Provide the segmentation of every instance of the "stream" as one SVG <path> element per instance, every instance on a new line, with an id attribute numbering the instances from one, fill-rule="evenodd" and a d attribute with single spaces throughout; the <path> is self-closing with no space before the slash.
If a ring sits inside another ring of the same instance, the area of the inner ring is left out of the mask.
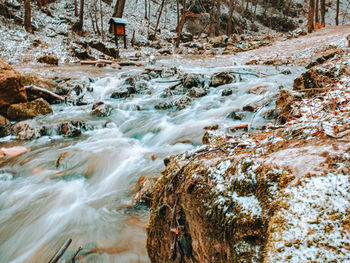
<path id="1" fill-rule="evenodd" d="M 163 159 L 171 155 L 188 151 L 201 144 L 204 132 L 203 127 L 218 124 L 220 130 L 227 132 L 227 128 L 247 122 L 252 130 L 273 121 L 264 119 L 264 113 L 274 107 L 274 101 L 255 112 L 245 112 L 241 121 L 227 117 L 232 111 L 241 109 L 245 105 L 274 98 L 280 87 L 291 88 L 293 79 L 300 74 L 302 69 L 289 67 L 291 74 L 285 75 L 280 73 L 288 67 L 275 68 L 271 66 L 241 66 L 227 60 L 225 65 L 211 61 L 207 63 L 199 61 L 169 59 L 158 61 L 155 66 L 171 67 L 176 66 L 178 70 L 184 73 L 200 73 L 205 75 L 208 80 L 212 74 L 228 70 L 255 73 L 246 75 L 236 76 L 236 82 L 215 88 L 211 87 L 207 89 L 207 95 L 193 100 L 182 109 L 171 108 L 165 110 L 154 109 L 158 102 L 170 100 L 163 95 L 165 90 L 175 83 L 165 82 L 176 78 L 176 76 L 156 77 L 147 81 L 147 91 L 135 94 L 127 98 L 113 99 L 111 95 L 115 88 L 121 85 L 126 76 L 138 74 L 145 68 L 125 68 L 120 71 L 110 72 L 109 76 L 95 79 L 91 85 L 93 91 L 86 93 L 86 97 L 90 102 L 103 101 L 113 107 L 112 115 L 105 117 L 98 117 L 90 115 L 92 104 L 77 106 L 67 104 L 53 105 L 53 114 L 37 118 L 38 122 L 51 125 L 70 120 L 84 121 L 89 128 L 79 137 L 67 138 L 53 133 L 30 141 L 17 141 L 12 137 L 1 138 L 0 146 L 13 145 L 23 145 L 31 150 L 15 158 L 11 158 L 0 164 L 0 262 L 48 262 L 68 237 L 74 240 L 60 262 L 67 262 L 80 245 L 83 249 L 80 253 L 79 262 L 149 262 L 145 246 L 146 242 L 145 228 L 149 214 L 147 208 L 132 206 L 135 193 L 135 185 L 140 176 L 149 174 L 160 176 L 160 172 L 164 169 Z M 268 90 L 262 94 L 249 94 L 248 90 L 261 84 Z M 232 89 L 232 94 L 228 96 L 221 96 L 223 89 Z M 172 94 L 172 100 L 180 99 L 183 94 Z"/>

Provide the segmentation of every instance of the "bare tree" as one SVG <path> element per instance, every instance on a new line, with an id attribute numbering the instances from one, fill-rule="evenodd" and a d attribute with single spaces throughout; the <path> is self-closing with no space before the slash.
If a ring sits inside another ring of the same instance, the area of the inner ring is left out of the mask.
<path id="1" fill-rule="evenodd" d="M 321 25 L 324 26 L 325 26 L 325 0 L 320 0 L 321 4 Z"/>
<path id="2" fill-rule="evenodd" d="M 103 17 L 104 17 L 102 5 L 102 0 L 100 0 L 100 13 L 101 25 L 101 29 L 102 41 L 104 41 L 104 30 Z"/>
<path id="3" fill-rule="evenodd" d="M 79 14 L 78 13 L 78 5 L 77 0 L 74 0 L 74 13 L 77 18 Z"/>
<path id="4" fill-rule="evenodd" d="M 314 8 L 315 4 L 314 0 L 309 0 L 309 5 L 308 16 L 308 20 L 307 29 L 308 33 L 311 33 L 314 29 L 314 25 L 313 21 L 314 15 Z"/>
<path id="5" fill-rule="evenodd" d="M 316 23 L 319 24 L 319 0 L 316 0 L 315 7 L 315 25 Z"/>
<path id="6" fill-rule="evenodd" d="M 154 33 L 154 38 L 156 38 L 156 34 L 158 29 L 159 24 L 163 9 L 164 8 L 165 0 L 162 0 L 160 7 L 160 9 L 158 17 L 155 28 Z"/>
<path id="7" fill-rule="evenodd" d="M 336 25 L 339 25 L 339 12 L 340 0 L 337 0 L 336 3 L 336 14 L 335 21 Z"/>
<path id="8" fill-rule="evenodd" d="M 227 35 L 231 35 L 232 33 L 232 19 L 234 8 L 234 0 L 230 0 L 229 5 L 229 12 L 228 16 L 227 29 Z"/>
<path id="9" fill-rule="evenodd" d="M 31 21 L 31 5 L 30 0 L 25 0 L 24 3 L 25 10 L 24 19 L 24 26 L 26 31 L 32 34 L 33 32 Z"/>

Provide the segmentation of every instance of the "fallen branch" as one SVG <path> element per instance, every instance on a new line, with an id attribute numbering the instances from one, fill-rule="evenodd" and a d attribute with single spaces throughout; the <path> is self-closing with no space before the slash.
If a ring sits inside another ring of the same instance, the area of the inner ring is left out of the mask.
<path id="1" fill-rule="evenodd" d="M 257 74 L 252 72 L 245 72 L 233 71 L 229 71 L 230 73 L 242 75 L 251 75 L 256 77 L 260 77 L 261 76 Z"/>
<path id="2" fill-rule="evenodd" d="M 59 260 L 63 255 L 71 243 L 72 241 L 71 237 L 70 239 L 69 237 L 61 247 L 51 259 L 49 262 L 50 263 L 57 263 Z"/>
<path id="3" fill-rule="evenodd" d="M 78 254 L 82 249 L 81 245 L 75 253 L 72 259 L 72 263 L 75 263 L 75 260 Z"/>
<path id="4" fill-rule="evenodd" d="M 33 100 L 37 98 L 38 97 L 40 97 L 51 103 L 57 100 L 62 101 L 64 101 L 64 97 L 60 96 L 53 92 L 43 88 L 38 87 L 34 85 L 30 85 L 32 86 L 25 86 L 25 89 L 28 97 L 31 97 Z"/>

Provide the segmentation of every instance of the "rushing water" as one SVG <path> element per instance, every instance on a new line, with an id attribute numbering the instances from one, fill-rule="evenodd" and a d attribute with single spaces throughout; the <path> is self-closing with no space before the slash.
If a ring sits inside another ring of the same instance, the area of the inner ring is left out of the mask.
<path id="1" fill-rule="evenodd" d="M 65 254 L 65 259 L 81 246 L 87 251 L 93 252 L 83 257 L 83 262 L 149 262 L 145 247 L 145 227 L 148 217 L 148 210 L 132 208 L 134 185 L 140 176 L 147 174 L 159 175 L 164 168 L 163 159 L 168 156 L 189 150 L 200 144 L 204 131 L 202 127 L 217 124 L 224 130 L 238 122 L 225 117 L 231 112 L 251 102 L 271 97 L 278 92 L 278 86 L 283 85 L 289 87 L 293 78 L 298 74 L 299 69 L 291 69 L 294 74 L 286 76 L 281 74 L 274 67 L 246 68 L 234 66 L 231 70 L 261 72 L 263 77 L 245 75 L 239 82 L 216 88 L 211 88 L 208 95 L 194 100 L 189 106 L 182 110 L 155 110 L 154 105 L 161 100 L 167 100 L 161 97 L 162 91 L 173 83 L 161 83 L 156 79 L 150 81 L 151 94 L 135 95 L 127 99 L 111 99 L 110 94 L 121 81 L 121 75 L 134 74 L 141 69 L 134 69 L 99 79 L 93 85 L 95 90 L 87 95 L 91 101 L 102 100 L 112 105 L 114 109 L 110 117 L 98 118 L 90 115 L 91 104 L 86 106 L 55 105 L 54 114 L 37 119 L 43 123 L 57 123 L 69 120 L 83 120 L 92 128 L 79 137 L 74 139 L 53 135 L 22 143 L 31 150 L 17 158 L 9 159 L 0 169 L 0 262 L 47 262 L 68 237 L 74 240 Z M 209 76 L 214 72 L 228 70 L 214 65 L 196 67 L 193 61 L 176 64 L 184 72 L 194 72 L 203 73 Z M 263 108 L 257 114 L 249 113 L 242 122 L 252 123 L 253 127 L 267 122 L 260 116 L 268 108 Z M 266 85 L 268 92 L 261 95 L 247 94 L 248 90 L 257 85 Z M 230 86 L 234 91 L 231 96 L 221 97 L 221 91 Z M 55 164 L 61 154 L 64 154 L 60 164 Z M 5 138 L 1 144 L 5 145 L 12 138 Z M 158 156 L 156 160 L 152 160 L 152 155 Z M 167 61 L 169 65 L 175 61 Z"/>

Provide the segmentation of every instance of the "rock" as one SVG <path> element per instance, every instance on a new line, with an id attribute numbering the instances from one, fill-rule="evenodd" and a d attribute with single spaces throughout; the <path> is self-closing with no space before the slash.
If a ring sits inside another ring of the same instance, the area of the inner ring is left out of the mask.
<path id="1" fill-rule="evenodd" d="M 276 101 L 275 114 L 276 119 L 280 122 L 278 123 L 284 124 L 289 118 L 293 116 L 292 113 L 292 105 L 295 100 L 295 97 L 290 90 L 282 89 Z"/>
<path id="2" fill-rule="evenodd" d="M 96 102 L 92 107 L 91 115 L 99 117 L 105 117 L 110 116 L 112 110 L 112 106 L 108 104 L 103 103 L 105 102 L 99 101 L 101 102 Z"/>
<path id="3" fill-rule="evenodd" d="M 16 104 L 12 104 L 8 109 L 7 112 L 7 116 L 10 120 L 19 121 L 36 117 L 42 115 L 44 115 L 52 113 L 52 111 L 51 107 L 44 99 L 40 98 L 30 102 Z"/>
<path id="4" fill-rule="evenodd" d="M 270 109 L 266 111 L 262 114 L 262 117 L 267 120 L 271 120 L 275 118 L 275 109 Z"/>
<path id="5" fill-rule="evenodd" d="M 168 102 L 164 102 L 162 101 L 158 103 L 154 106 L 155 108 L 156 109 L 161 110 L 165 110 L 171 108 L 172 106 L 172 104 Z"/>
<path id="6" fill-rule="evenodd" d="M 136 205 L 144 205 L 148 207 L 152 206 L 151 205 L 151 201 L 153 196 L 153 188 L 158 178 L 157 176 L 153 175 L 142 175 L 137 182 L 136 186 L 137 194 L 135 195 L 134 200 L 133 200 Z"/>
<path id="7" fill-rule="evenodd" d="M 207 93 L 205 89 L 203 88 L 197 87 L 193 87 L 189 92 L 189 96 L 198 98 L 199 97 L 205 96 Z"/>
<path id="8" fill-rule="evenodd" d="M 316 94 L 324 92 L 324 88 L 329 84 L 330 84 L 335 77 L 336 77 L 335 73 L 331 70 L 323 67 L 313 67 L 294 80 L 293 86 L 293 90 L 297 91 L 301 90 L 305 91 L 307 96 L 312 96 Z"/>
<path id="9" fill-rule="evenodd" d="M 282 71 L 281 74 L 286 75 L 291 75 L 292 74 L 291 70 L 287 69 L 286 69 Z"/>
<path id="10" fill-rule="evenodd" d="M 5 126 L 9 124 L 10 122 L 8 119 L 1 115 L 0 116 L 0 126 Z"/>
<path id="11" fill-rule="evenodd" d="M 90 59 L 95 60 L 95 58 L 91 56 L 87 50 L 87 49 L 81 47 L 77 45 L 73 45 L 72 48 L 73 56 L 79 59 L 84 60 Z"/>
<path id="12" fill-rule="evenodd" d="M 8 107 L 12 104 L 19 103 L 27 101 L 27 96 L 21 79 L 21 75 L 17 72 L 10 66 L 6 63 L 0 59 L 0 114 L 6 116 Z"/>
<path id="13" fill-rule="evenodd" d="M 209 43 L 213 45 L 214 48 L 225 47 L 227 46 L 228 38 L 227 36 L 224 35 L 220 36 L 214 37 L 209 40 Z"/>
<path id="14" fill-rule="evenodd" d="M 43 78 L 41 75 L 33 73 L 24 73 L 26 74 L 22 74 L 21 79 L 24 86 L 30 86 L 34 85 L 41 88 L 51 91 L 53 91 L 55 88 L 57 84 L 53 81 L 52 80 Z"/>
<path id="15" fill-rule="evenodd" d="M 40 63 L 41 63 L 52 65 L 58 65 L 59 60 L 60 59 L 53 55 L 44 55 L 40 57 L 36 60 Z"/>
<path id="16" fill-rule="evenodd" d="M 113 46 L 108 46 L 104 43 L 97 39 L 93 39 L 86 43 L 83 44 L 91 47 L 109 56 L 114 58 L 118 58 L 119 56 L 119 51 Z"/>
<path id="17" fill-rule="evenodd" d="M 62 135 L 65 137 L 76 137 L 81 135 L 82 133 L 82 129 L 84 130 L 86 129 L 86 125 L 85 122 L 79 121 L 72 121 L 64 123 L 63 123 L 59 125 L 58 132 L 58 134 Z"/>
<path id="18" fill-rule="evenodd" d="M 16 125 L 11 126 L 11 135 L 15 135 L 18 140 L 29 140 L 38 138 L 42 136 L 44 129 L 43 127 L 38 124 L 35 120 L 25 120 L 27 121 L 22 121 L 15 124 Z"/>
<path id="19" fill-rule="evenodd" d="M 29 151 L 29 149 L 23 146 L 15 146 L 13 147 L 6 148 L 4 147 L 0 148 L 0 158 L 7 157 L 14 157 L 20 155 Z"/>
<path id="20" fill-rule="evenodd" d="M 184 96 L 179 99 L 180 100 L 175 101 L 175 105 L 177 106 L 177 110 L 181 110 L 185 108 L 188 104 L 190 104 L 192 100 L 191 98 L 187 96 Z"/>
<path id="21" fill-rule="evenodd" d="M 249 131 L 248 130 L 248 124 L 241 124 L 239 125 L 233 126 L 228 128 L 228 131 L 235 132 L 239 130 Z"/>
<path id="22" fill-rule="evenodd" d="M 221 72 L 219 73 L 215 73 L 211 78 L 211 86 L 216 87 L 222 85 L 228 84 L 234 82 L 236 77 L 229 72 Z"/>
<path id="23" fill-rule="evenodd" d="M 220 127 L 219 126 L 218 124 L 214 124 L 216 125 L 206 126 L 202 129 L 207 130 L 216 130 Z"/>
<path id="24" fill-rule="evenodd" d="M 246 117 L 246 113 L 245 113 L 241 111 L 234 111 L 230 113 L 226 118 L 230 118 L 234 120 L 242 120 Z"/>
<path id="25" fill-rule="evenodd" d="M 258 85 L 258 86 L 251 88 L 248 92 L 249 94 L 253 94 L 260 95 L 266 92 L 267 91 L 267 87 L 270 87 L 267 85 Z"/>
<path id="26" fill-rule="evenodd" d="M 164 262 L 164 259 L 172 259 L 168 262 L 263 262 L 264 250 L 267 239 L 266 233 L 269 226 L 268 213 L 273 196 L 273 189 L 282 177 L 282 172 L 273 172 L 272 168 L 262 167 L 249 159 L 242 158 L 238 161 L 225 157 L 225 153 L 211 153 L 203 148 L 202 152 L 208 152 L 199 158 L 194 154 L 188 157 L 192 161 L 183 160 L 187 157 L 183 155 L 169 158 L 162 179 L 159 180 L 154 188 L 152 204 L 149 222 L 146 230 L 147 234 L 147 250 L 151 262 Z M 220 174 L 224 185 L 217 178 L 216 174 Z M 258 166 L 260 170 L 253 169 Z"/>
<path id="27" fill-rule="evenodd" d="M 163 48 L 165 49 L 160 49 L 158 52 L 159 54 L 164 55 L 171 55 L 172 53 L 173 52 L 169 49 Z"/>
<path id="28" fill-rule="evenodd" d="M 120 90 L 115 91 L 111 94 L 111 98 L 117 99 L 120 98 L 126 98 L 130 96 L 130 94 L 129 90 L 125 87 L 121 87 L 121 88 L 118 89 Z"/>
<path id="29" fill-rule="evenodd" d="M 337 49 L 333 50 L 327 50 L 325 53 L 318 57 L 313 61 L 309 63 L 306 67 L 308 69 L 309 69 L 315 66 L 320 65 L 324 63 L 328 60 L 332 58 L 336 55 L 342 53 L 342 51 Z"/>
<path id="30" fill-rule="evenodd" d="M 51 91 L 35 86 L 27 86 L 25 87 L 26 91 L 28 100 L 31 101 L 35 100 L 39 98 L 43 98 L 46 101 L 52 104 L 59 103 L 65 101 L 65 99 Z"/>
<path id="31" fill-rule="evenodd" d="M 232 89 L 224 89 L 221 94 L 221 96 L 229 96 L 233 94 L 233 93 Z"/>
<path id="32" fill-rule="evenodd" d="M 181 41 L 184 43 L 193 41 L 193 35 L 191 33 L 187 32 L 182 32 L 181 37 Z"/>
<path id="33" fill-rule="evenodd" d="M 244 111 L 255 112 L 256 110 L 256 105 L 255 105 L 247 104 L 249 105 L 245 105 L 242 109 Z"/>
<path id="34" fill-rule="evenodd" d="M 200 74 L 191 74 L 186 77 L 186 78 L 183 85 L 185 88 L 190 89 L 193 87 L 204 87 L 205 81 L 204 75 Z"/>

